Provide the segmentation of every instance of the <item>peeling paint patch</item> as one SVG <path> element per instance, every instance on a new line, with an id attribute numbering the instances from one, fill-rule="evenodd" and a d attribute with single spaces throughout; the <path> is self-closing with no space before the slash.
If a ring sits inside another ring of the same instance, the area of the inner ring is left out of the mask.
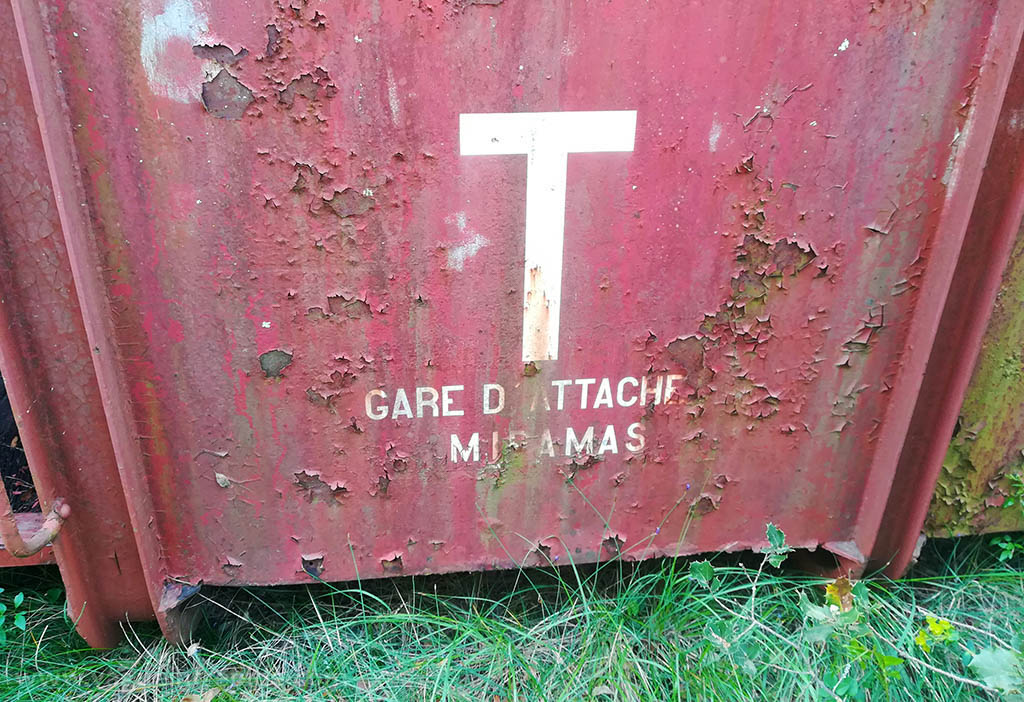
<path id="1" fill-rule="evenodd" d="M 322 68 L 318 67 L 311 72 L 304 73 L 290 80 L 284 89 L 280 90 L 278 94 L 278 101 L 288 107 L 293 107 L 296 95 L 302 96 L 311 102 L 316 101 L 319 97 L 322 88 L 324 97 L 331 98 L 336 94 L 337 90 L 327 71 Z"/>
<path id="2" fill-rule="evenodd" d="M 274 24 L 269 24 L 266 26 L 267 32 L 267 45 L 265 51 L 265 56 L 271 56 L 277 53 L 281 48 L 281 30 Z"/>
<path id="3" fill-rule="evenodd" d="M 447 256 L 447 263 L 448 267 L 458 271 L 463 271 L 466 260 L 476 255 L 483 246 L 487 245 L 488 241 L 483 236 L 478 233 L 474 233 L 473 237 L 467 241 L 452 247 L 448 249 Z"/>
<path id="4" fill-rule="evenodd" d="M 204 78 L 202 66 L 199 62 L 182 65 L 181 59 L 191 47 L 200 43 L 208 28 L 208 19 L 200 6 L 191 0 L 168 0 L 160 13 L 152 14 L 143 11 L 140 41 L 140 58 L 151 92 L 184 103 L 190 102 L 198 97 L 196 87 Z"/>
<path id="5" fill-rule="evenodd" d="M 213 45 L 199 44 L 192 47 L 193 54 L 201 59 L 210 60 L 225 66 L 231 66 L 249 54 L 248 49 L 242 48 L 236 53 L 229 47 L 222 44 Z"/>
<path id="6" fill-rule="evenodd" d="M 293 354 L 280 349 L 274 349 L 259 355 L 260 365 L 267 378 L 276 378 L 281 376 L 282 370 L 292 363 Z"/>
<path id="7" fill-rule="evenodd" d="M 448 250 L 447 259 L 447 266 L 458 271 L 463 271 L 466 260 L 476 255 L 482 247 L 488 244 L 488 240 L 475 231 L 468 229 L 466 212 L 456 212 L 455 214 L 445 218 L 446 223 L 454 223 L 462 235 L 470 235 L 469 239 L 451 246 Z"/>
<path id="8" fill-rule="evenodd" d="M 307 501 L 311 504 L 318 499 L 326 503 L 340 503 L 348 491 L 345 483 L 340 481 L 331 483 L 325 482 L 317 471 L 302 470 L 294 474 L 295 478 L 294 482 L 305 495 Z"/>
<path id="9" fill-rule="evenodd" d="M 722 125 L 715 120 L 712 124 L 708 137 L 708 147 L 711 152 L 715 152 L 717 149 L 717 145 L 722 132 Z"/>
<path id="10" fill-rule="evenodd" d="M 333 316 L 342 315 L 352 319 L 372 317 L 372 310 L 366 301 L 358 298 L 354 295 L 347 295 L 343 293 L 336 295 L 328 296 L 328 307 L 329 313 Z"/>
<path id="11" fill-rule="evenodd" d="M 390 67 L 387 70 L 388 92 L 388 100 L 393 124 L 399 125 L 401 120 L 401 106 L 398 97 L 398 91 L 393 72 Z"/>
<path id="12" fill-rule="evenodd" d="M 953 137 L 945 171 L 941 179 L 941 183 L 946 186 L 948 190 L 952 191 L 956 183 L 956 177 L 957 173 L 956 164 L 956 159 L 962 135 L 961 129 L 957 128 Z"/>

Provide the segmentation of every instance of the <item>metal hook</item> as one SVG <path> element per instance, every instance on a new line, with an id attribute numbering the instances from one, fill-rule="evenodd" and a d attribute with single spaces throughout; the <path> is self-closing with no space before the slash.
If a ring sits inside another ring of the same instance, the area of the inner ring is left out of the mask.
<path id="1" fill-rule="evenodd" d="M 25 540 L 21 535 L 5 489 L 0 483 L 0 534 L 6 551 L 15 557 L 24 558 L 35 554 L 41 550 L 55 538 L 60 530 L 64 521 L 69 517 L 71 510 L 70 506 L 61 498 L 56 498 L 53 502 L 50 509 L 39 530 Z"/>

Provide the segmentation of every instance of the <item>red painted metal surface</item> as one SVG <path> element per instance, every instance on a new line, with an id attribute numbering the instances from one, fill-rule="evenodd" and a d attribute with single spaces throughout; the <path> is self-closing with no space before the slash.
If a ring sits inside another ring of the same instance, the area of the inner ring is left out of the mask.
<path id="1" fill-rule="evenodd" d="M 978 185 L 1021 32 L 1024 8 L 1017 2 L 851 2 L 822 16 L 817 3 L 686 2 L 594 4 L 495 2 L 45 2 L 15 1 L 18 27 L 42 135 L 82 321 L 75 340 L 88 339 L 103 419 L 80 424 L 77 434 L 108 428 L 152 607 L 174 636 L 176 604 L 197 585 L 266 584 L 585 561 L 761 547 L 766 521 L 778 523 L 795 546 L 828 551 L 856 567 L 871 553 Z M 902 521 L 891 528 L 915 535 L 921 524 Z"/>

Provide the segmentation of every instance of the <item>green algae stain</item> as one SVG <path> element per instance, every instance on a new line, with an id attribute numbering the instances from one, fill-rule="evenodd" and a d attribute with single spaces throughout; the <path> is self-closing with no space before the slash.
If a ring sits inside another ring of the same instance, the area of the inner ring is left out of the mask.
<path id="1" fill-rule="evenodd" d="M 1024 474 L 1024 303 L 1024 232 L 1022 228 L 1004 275 L 976 367 L 961 410 L 960 421 L 945 458 L 925 527 L 927 535 L 938 536 L 1024 529 L 1024 495 L 1018 495 Z"/>

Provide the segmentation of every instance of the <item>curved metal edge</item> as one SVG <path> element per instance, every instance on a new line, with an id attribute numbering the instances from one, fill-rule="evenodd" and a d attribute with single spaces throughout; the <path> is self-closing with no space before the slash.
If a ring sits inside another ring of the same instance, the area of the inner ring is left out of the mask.
<path id="1" fill-rule="evenodd" d="M 988 148 L 966 150 L 974 154 L 986 153 L 988 159 L 962 165 L 979 180 L 977 195 L 958 205 L 955 220 L 965 219 L 963 245 L 957 249 L 956 266 L 931 343 L 920 343 L 907 350 L 917 358 L 921 388 L 900 447 L 898 463 L 887 501 L 871 506 L 880 528 L 870 552 L 869 568 L 882 569 L 891 577 L 899 577 L 915 559 L 925 518 L 981 345 L 1006 264 L 1024 215 L 1024 134 L 1012 124 L 1012 113 L 1024 110 L 1024 52 L 1019 51 L 1024 30 L 1024 5 L 1007 3 L 1000 10 L 992 41 L 998 52 L 985 58 L 991 82 L 1002 89 L 978 92 L 975 129 L 993 132 Z"/>
<path id="2" fill-rule="evenodd" d="M 85 264 L 82 243 L 88 236 L 78 194 L 80 189 L 66 113 L 51 56 L 41 3 L 13 0 L 6 21 L 18 32 L 5 31 L 4 42 L 24 62 L 26 104 L 34 108 L 39 141 L 46 158 L 35 177 L 48 182 L 54 196 L 48 204 L 56 210 L 63 235 L 60 269 L 53 271 L 54 283 L 67 287 L 63 292 L 39 285 L 41 301 L 33 293 L 31 301 L 17 299 L 19 292 L 6 299 L 0 296 L 0 359 L 33 477 L 42 502 L 49 503 L 57 493 L 67 494 L 83 505 L 52 547 L 67 590 L 68 612 L 81 636 L 93 647 L 113 647 L 124 637 L 120 623 L 126 618 L 149 618 L 155 610 L 146 565 L 156 561 L 152 544 L 148 544 L 148 560 L 139 557 L 137 541 L 142 539 L 129 518 L 132 500 L 124 495 L 109 444 L 119 449 L 113 426 L 96 426 L 94 416 L 83 426 L 69 424 L 73 419 L 56 420 L 60 409 L 49 405 L 39 383 L 47 382 L 33 371 L 38 365 L 60 378 L 60 361 L 34 358 L 23 342 L 48 343 L 46 322 L 35 325 L 36 314 L 25 315 L 24 304 L 69 305 L 86 333 L 61 330 L 61 334 L 82 347 L 78 351 L 83 359 L 92 347 L 107 348 L 108 342 L 91 338 L 99 333 L 90 327 L 89 312 L 103 302 L 79 282 Z M 78 440 L 98 435 L 106 448 L 102 465 L 70 465 L 67 454 Z M 102 416 L 111 416 L 103 395 L 104 377 L 95 375 L 85 403 L 104 401 Z M 15 242 L 17 233 L 4 233 Z M 121 451 L 126 437 L 121 430 Z"/>

